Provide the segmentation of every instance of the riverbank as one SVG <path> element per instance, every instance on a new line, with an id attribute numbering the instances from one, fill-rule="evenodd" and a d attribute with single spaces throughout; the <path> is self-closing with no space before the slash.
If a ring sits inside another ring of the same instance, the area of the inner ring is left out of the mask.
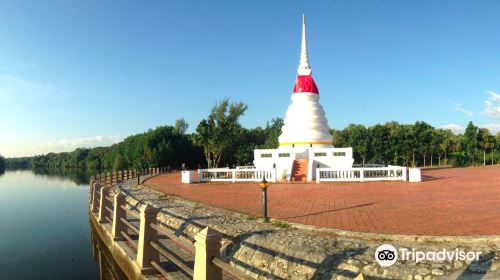
<path id="1" fill-rule="evenodd" d="M 431 236 L 421 239 L 415 236 L 400 237 L 387 235 L 371 236 L 361 236 L 355 233 L 343 232 L 324 232 L 301 228 L 289 227 L 281 223 L 263 223 L 251 216 L 245 215 L 172 196 L 166 195 L 143 186 L 132 186 L 128 185 L 123 188 L 127 195 L 127 202 L 134 206 L 146 202 L 162 210 L 158 214 L 158 221 L 181 239 L 193 241 L 197 232 L 208 226 L 220 232 L 222 236 L 222 246 L 221 255 L 224 260 L 253 278 L 266 279 L 351 279 L 361 273 L 374 279 L 446 279 L 478 273 L 485 279 L 495 279 L 500 277 L 499 249 L 500 243 L 497 236 L 480 238 L 462 238 L 458 237 L 436 238 Z M 388 268 L 384 268 L 375 263 L 374 254 L 378 246 L 389 241 L 397 248 L 404 248 L 428 251 L 450 250 L 481 251 L 485 257 L 477 261 L 432 262 L 426 261 L 418 263 L 407 261 L 400 261 Z"/>

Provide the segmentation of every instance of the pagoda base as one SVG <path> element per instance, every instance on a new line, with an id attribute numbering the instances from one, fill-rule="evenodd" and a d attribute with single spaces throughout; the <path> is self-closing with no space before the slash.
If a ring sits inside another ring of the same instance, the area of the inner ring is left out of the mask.
<path id="1" fill-rule="evenodd" d="M 352 148 L 338 148 L 330 147 L 326 148 L 314 147 L 309 147 L 306 145 L 299 145 L 295 146 L 282 146 L 277 149 L 258 149 L 254 150 L 254 165 L 256 169 L 269 170 L 276 168 L 276 177 L 277 181 L 291 181 L 294 175 L 294 168 L 299 161 L 303 162 L 307 159 L 307 168 L 302 166 L 301 175 L 304 171 L 307 175 L 307 181 L 314 181 L 316 176 L 316 168 L 324 168 L 347 169 L 351 169 L 354 161 L 352 154 Z"/>

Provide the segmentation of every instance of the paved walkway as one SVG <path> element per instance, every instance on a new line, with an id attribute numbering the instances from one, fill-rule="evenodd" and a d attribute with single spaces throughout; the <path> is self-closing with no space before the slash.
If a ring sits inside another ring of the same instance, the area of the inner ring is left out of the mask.
<path id="1" fill-rule="evenodd" d="M 397 182 L 294 184 L 285 183 L 271 184 L 268 190 L 269 208 L 270 217 L 299 223 L 324 227 L 366 232 L 395 234 L 438 235 L 500 235 L 500 166 L 487 166 L 485 167 L 438 169 L 423 172 L 424 182 L 419 183 Z M 261 215 L 261 192 L 256 183 L 211 183 L 184 185 L 180 184 L 180 173 L 162 175 L 148 180 L 146 184 L 165 193 L 256 216 Z"/>

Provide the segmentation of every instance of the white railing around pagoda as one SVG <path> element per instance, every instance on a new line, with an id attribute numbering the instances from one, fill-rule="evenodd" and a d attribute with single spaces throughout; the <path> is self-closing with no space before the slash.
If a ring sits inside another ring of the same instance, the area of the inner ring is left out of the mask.
<path id="1" fill-rule="evenodd" d="M 276 182 L 276 169 L 268 169 L 244 168 L 231 169 L 229 168 L 218 168 L 214 169 L 198 169 L 199 182 L 256 182 L 261 181 L 265 177 L 267 181 L 272 182 Z"/>
<path id="2" fill-rule="evenodd" d="M 349 181 L 353 182 L 356 181 L 360 182 L 371 181 L 406 181 L 406 176 L 407 172 L 406 167 L 396 166 L 391 166 L 387 167 L 359 168 L 342 169 L 322 168 L 316 168 L 316 183 L 325 182 L 344 182 Z"/>

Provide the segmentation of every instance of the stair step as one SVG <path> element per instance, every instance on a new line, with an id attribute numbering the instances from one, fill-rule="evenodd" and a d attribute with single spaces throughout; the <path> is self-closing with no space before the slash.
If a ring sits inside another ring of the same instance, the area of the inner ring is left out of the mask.
<path id="1" fill-rule="evenodd" d="M 308 165 L 308 160 L 294 160 L 292 171 L 292 181 L 307 181 Z"/>

